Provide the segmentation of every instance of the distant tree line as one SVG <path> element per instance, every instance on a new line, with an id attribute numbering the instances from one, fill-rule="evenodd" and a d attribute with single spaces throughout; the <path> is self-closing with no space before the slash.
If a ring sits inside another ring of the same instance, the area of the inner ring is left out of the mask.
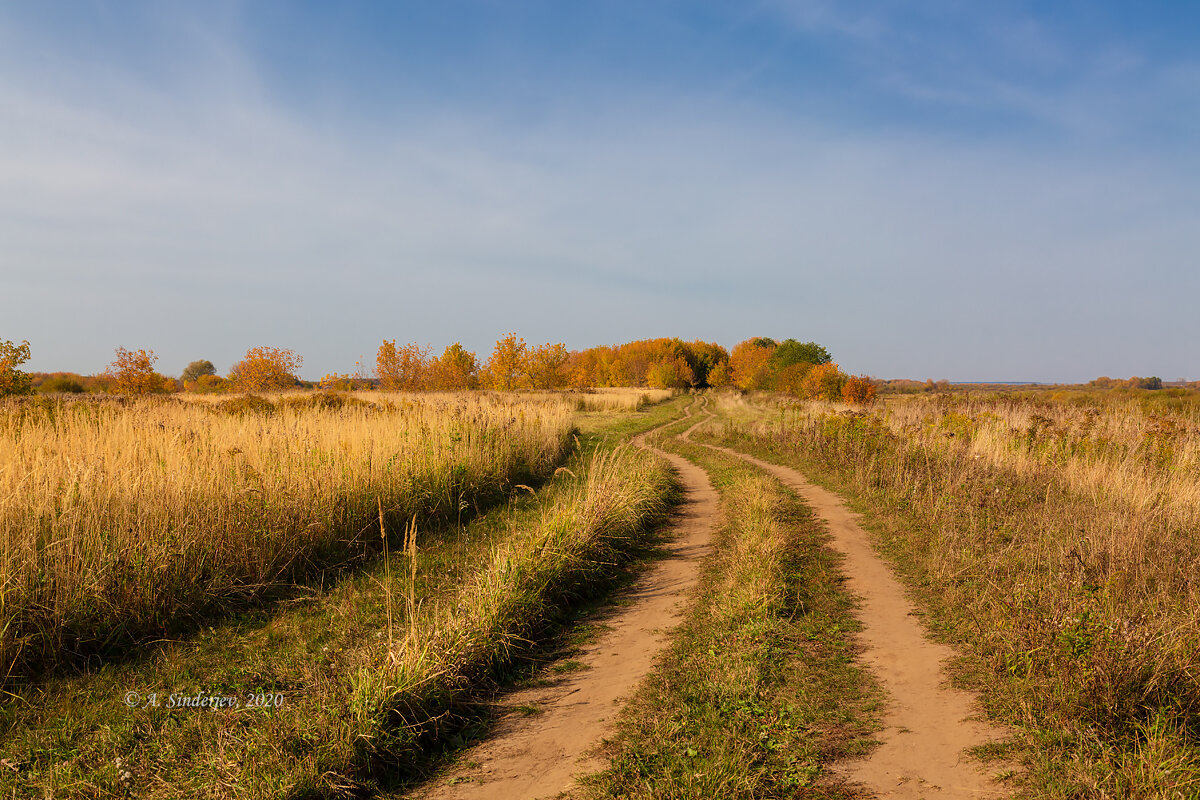
<path id="1" fill-rule="evenodd" d="M 158 358 L 153 350 L 115 348 L 115 359 L 102 374 L 85 376 L 72 373 L 26 374 L 17 368 L 30 358 L 28 341 L 17 344 L 0 340 L 0 394 L 18 394 L 32 391 L 77 393 L 100 392 L 139 395 L 173 392 L 260 392 L 312 387 L 334 390 L 371 389 L 394 391 L 523 390 L 584 389 L 619 386 L 680 389 L 730 386 L 744 391 L 771 390 L 809 398 L 865 403 L 875 397 L 875 383 L 864 376 L 843 375 L 826 348 L 816 343 L 758 337 L 739 343 L 731 353 L 719 344 L 662 337 L 569 352 L 563 343 L 529 344 L 512 332 L 498 339 L 486 361 L 456 342 L 434 357 L 431 346 L 383 340 L 371 368 L 359 362 L 352 373 L 330 373 L 315 383 L 306 383 L 297 376 L 304 359 L 291 349 L 263 346 L 253 347 L 222 377 L 208 359 L 190 362 L 177 379 L 161 374 L 155 368 Z"/>

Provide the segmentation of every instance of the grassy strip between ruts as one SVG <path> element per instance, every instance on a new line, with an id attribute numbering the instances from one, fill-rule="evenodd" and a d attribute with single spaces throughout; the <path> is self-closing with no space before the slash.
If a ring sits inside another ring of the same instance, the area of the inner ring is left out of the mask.
<path id="1" fill-rule="evenodd" d="M 99 797 L 314 797 L 364 793 L 381 776 L 420 767 L 433 740 L 454 732 L 459 705 L 487 690 L 509 662 L 580 597 L 599 592 L 619 564 L 646 546 L 642 532 L 663 516 L 675 490 L 665 464 L 629 447 L 596 446 L 596 435 L 585 437 L 582 452 L 534 497 L 526 497 L 461 529 L 429 534 L 417 554 L 415 574 L 410 556 L 396 553 L 367 572 L 293 607 L 232 621 L 191 640 L 172 644 L 142 660 L 45 686 L 43 695 L 11 710 L 0 755 L 0 792 L 14 796 Z M 193 697 L 200 693 L 238 698 L 238 707 L 207 710 L 169 707 L 171 694 Z M 645 428 L 670 418 L 675 402 L 622 425 Z M 282 696 L 284 703 L 251 709 L 249 694 Z M 125 693 L 137 692 L 135 707 L 125 706 Z"/>
<path id="2" fill-rule="evenodd" d="M 577 794 L 591 798 L 759 798 L 796 797 L 850 798 L 861 796 L 826 769 L 839 758 L 866 752 L 880 699 L 868 674 L 854 664 L 852 600 L 840 587 L 839 557 L 825 545 L 827 534 L 805 506 L 775 480 L 733 459 L 661 436 L 655 445 L 681 453 L 707 470 L 722 499 L 724 523 L 715 540 L 715 553 L 703 571 L 699 598 L 665 657 L 621 715 L 618 735 L 603 748 L 612 766 L 588 778 Z M 671 427 L 675 432 L 694 423 L 694 418 Z"/>
<path id="3" fill-rule="evenodd" d="M 695 436 L 801 469 L 808 477 L 848 497 L 929 616 L 930 632 L 960 648 L 956 678 L 979 693 L 989 713 L 1012 724 L 1022 735 L 1006 748 L 990 747 L 990 753 L 1024 761 L 1021 796 L 1044 798 L 1196 798 L 1200 780 L 1200 694 L 1196 640 L 1171 621 L 1186 617 L 1187 609 L 1175 609 L 1159 585 L 1175 566 L 1162 531 L 1161 551 L 1151 547 L 1099 559 L 1089 542 L 1110 531 L 1114 540 L 1135 525 L 1154 527 L 1120 504 L 1080 495 L 1049 467 L 1027 475 L 897 436 L 862 415 L 831 414 L 806 424 L 782 424 L 778 417 L 742 409 L 737 419 Z M 1150 578 L 1134 582 L 1118 566 L 1121 555 Z"/>

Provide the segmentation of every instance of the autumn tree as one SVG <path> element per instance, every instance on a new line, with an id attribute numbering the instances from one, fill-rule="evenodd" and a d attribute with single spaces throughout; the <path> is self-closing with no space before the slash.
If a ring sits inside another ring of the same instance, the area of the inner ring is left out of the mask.
<path id="1" fill-rule="evenodd" d="M 778 371 L 773 380 L 775 391 L 799 396 L 804 393 L 804 382 L 807 375 L 813 368 L 813 364 L 805 362 L 799 362 L 785 367 Z"/>
<path id="2" fill-rule="evenodd" d="M 590 348 L 586 350 L 570 352 L 566 368 L 568 375 L 568 382 L 571 387 L 577 389 L 588 389 L 598 385 L 597 377 L 599 373 L 601 348 Z"/>
<path id="3" fill-rule="evenodd" d="M 709 374 L 722 365 L 728 370 L 729 353 L 719 344 L 696 340 L 683 345 L 683 354 L 693 371 L 694 379 L 693 383 L 697 386 L 705 386 L 720 385 L 712 382 Z"/>
<path id="4" fill-rule="evenodd" d="M 131 351 L 118 346 L 115 350 L 116 360 L 108 366 L 107 373 L 111 377 L 110 391 L 121 394 L 139 395 L 164 392 L 168 390 L 166 379 L 154 370 L 154 365 L 158 358 L 152 350 L 139 349 Z"/>
<path id="5" fill-rule="evenodd" d="M 835 401 L 842 399 L 842 388 L 846 381 L 846 377 L 840 370 L 837 364 L 831 361 L 823 364 L 816 365 L 809 369 L 802 382 L 800 395 L 806 398 Z"/>
<path id="6" fill-rule="evenodd" d="M 476 354 L 465 349 L 460 343 L 456 342 L 446 348 L 441 356 L 434 359 L 430 366 L 430 388 L 446 391 L 456 391 L 476 388 L 478 384 L 478 373 L 479 369 Z"/>
<path id="7" fill-rule="evenodd" d="M 746 391 L 769 388 L 772 376 L 769 362 L 776 345 L 773 340 L 761 337 L 740 342 L 730 354 L 730 367 L 732 384 Z"/>
<path id="8" fill-rule="evenodd" d="M 842 388 L 842 397 L 845 402 L 850 404 L 869 405 L 874 402 L 877 391 L 877 385 L 866 375 L 849 377 Z"/>
<path id="9" fill-rule="evenodd" d="M 527 346 L 522 338 L 517 337 L 515 333 L 509 333 L 497 341 L 491 356 L 483 369 L 484 382 L 487 387 L 499 391 L 510 391 L 520 387 L 527 372 L 526 360 Z"/>
<path id="10" fill-rule="evenodd" d="M 652 364 L 647 372 L 647 385 L 653 388 L 676 388 L 680 389 L 692 386 L 695 380 L 693 370 L 685 358 L 681 356 L 669 359 L 665 358 Z"/>
<path id="11" fill-rule="evenodd" d="M 0 396 L 14 394 L 28 394 L 31 390 L 31 379 L 29 374 L 16 368 L 29 360 L 31 353 L 28 340 L 18 344 L 5 340 L 0 340 Z"/>
<path id="12" fill-rule="evenodd" d="M 430 347 L 423 348 L 413 342 L 397 348 L 395 340 L 384 340 L 377 352 L 376 373 L 382 389 L 390 391 L 418 391 L 426 388 L 430 362 Z"/>
<path id="13" fill-rule="evenodd" d="M 303 362 L 303 358 L 290 349 L 260 346 L 250 348 L 243 359 L 235 364 L 230 371 L 229 380 L 237 390 L 247 392 L 281 390 L 294 387 L 300 382 L 296 374 Z"/>
<path id="14" fill-rule="evenodd" d="M 731 377 L 729 365 L 729 361 L 725 360 L 716 364 L 708 371 L 707 378 L 708 385 L 712 387 L 719 387 L 731 384 Z"/>
<path id="15" fill-rule="evenodd" d="M 568 375 L 565 368 L 568 358 L 568 352 L 563 343 L 553 344 L 548 343 L 540 346 L 528 349 L 525 359 L 526 363 L 525 371 L 530 385 L 538 389 L 559 389 L 567 385 Z"/>

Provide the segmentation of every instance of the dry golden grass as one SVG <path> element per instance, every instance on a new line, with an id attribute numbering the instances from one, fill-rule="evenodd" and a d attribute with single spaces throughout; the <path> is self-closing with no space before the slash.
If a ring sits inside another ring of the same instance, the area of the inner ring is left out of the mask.
<path id="1" fill-rule="evenodd" d="M 0 406 L 0 665 L 10 675 L 57 663 L 63 656 L 108 650 L 124 642 L 169 631 L 189 619 L 261 594 L 264 590 L 355 559 L 378 548 L 378 502 L 397 524 L 413 516 L 451 518 L 510 487 L 552 470 L 565 454 L 571 428 L 570 404 L 561 400 L 467 393 L 455 395 L 389 397 L 372 394 L 372 404 L 326 395 L 295 395 L 274 404 L 255 398 L 226 399 L 214 404 L 158 398 L 134 402 L 6 402 Z"/>

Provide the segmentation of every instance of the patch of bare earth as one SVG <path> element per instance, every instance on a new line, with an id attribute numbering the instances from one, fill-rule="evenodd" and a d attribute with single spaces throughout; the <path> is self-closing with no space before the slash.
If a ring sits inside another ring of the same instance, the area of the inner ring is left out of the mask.
<path id="1" fill-rule="evenodd" d="M 859 613 L 863 628 L 859 638 L 864 649 L 863 658 L 889 695 L 880 744 L 867 759 L 844 762 L 837 768 L 841 773 L 873 790 L 879 798 L 1001 798 L 1009 795 L 965 749 L 1007 737 L 1007 732 L 982 719 L 974 694 L 948 686 L 944 663 L 954 652 L 948 647 L 928 640 L 901 585 L 872 548 L 867 535 L 841 497 L 807 481 L 801 473 L 728 448 L 705 445 L 756 465 L 799 493 L 817 515 L 826 521 L 832 536 L 832 546 L 846 557 L 842 568 L 847 576 L 847 588 L 860 598 Z"/>
<path id="2" fill-rule="evenodd" d="M 628 697 L 651 669 L 671 630 L 683 619 L 682 605 L 697 582 L 700 559 L 708 553 L 719 500 L 704 471 L 681 457 L 655 450 L 677 468 L 685 493 L 681 509 L 674 519 L 667 552 L 624 597 L 624 603 L 603 614 L 604 630 L 573 659 L 575 668 L 548 684 L 514 693 L 504 698 L 502 716 L 492 736 L 460 757 L 459 765 L 412 795 L 423 800 L 534 798 L 552 797 L 571 788 L 575 776 L 604 766 L 585 756 L 606 735 L 623 699 Z M 645 447 L 644 436 L 634 440 Z"/>

